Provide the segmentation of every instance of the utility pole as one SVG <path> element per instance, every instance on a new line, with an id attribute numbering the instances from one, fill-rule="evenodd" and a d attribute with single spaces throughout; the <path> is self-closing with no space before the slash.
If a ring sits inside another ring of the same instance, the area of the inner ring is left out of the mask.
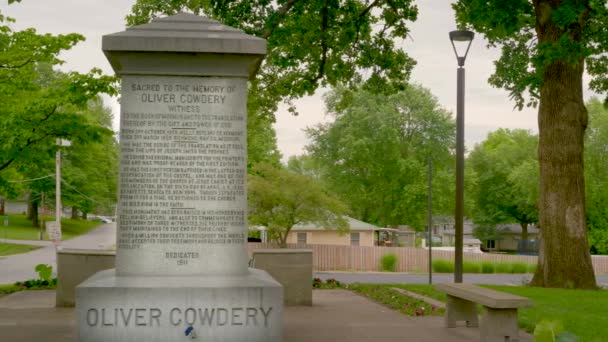
<path id="1" fill-rule="evenodd" d="M 56 152 L 56 194 L 55 219 L 58 229 L 61 229 L 61 214 L 62 210 L 61 195 L 61 153 L 59 149 Z M 58 143 L 61 147 L 61 139 L 58 139 Z"/>
<path id="2" fill-rule="evenodd" d="M 428 236 L 429 246 L 428 250 L 429 250 L 428 254 L 429 284 L 432 284 L 432 226 L 433 228 L 432 219 L 432 158 L 428 158 Z"/>
<path id="3" fill-rule="evenodd" d="M 61 236 L 61 218 L 62 214 L 61 191 L 61 151 L 59 147 L 56 151 L 56 205 L 55 220 L 56 228 L 59 232 L 59 236 Z M 71 141 L 62 139 L 57 139 L 56 144 L 60 147 L 65 146 L 71 146 Z M 59 241 L 56 242 L 59 243 Z"/>

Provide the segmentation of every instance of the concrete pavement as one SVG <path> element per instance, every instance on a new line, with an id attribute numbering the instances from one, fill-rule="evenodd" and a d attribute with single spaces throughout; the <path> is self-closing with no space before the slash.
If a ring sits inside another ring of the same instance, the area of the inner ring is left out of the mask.
<path id="1" fill-rule="evenodd" d="M 22 244 L 41 244 L 45 247 L 26 253 L 18 254 L 4 257 L 0 257 L 0 284 L 7 284 L 39 277 L 34 270 L 35 266 L 41 263 L 52 265 L 54 270 L 56 270 L 56 250 L 51 242 L 39 241 L 5 240 L 8 242 L 14 241 Z M 107 249 L 112 247 L 116 241 L 116 223 L 108 223 L 100 226 L 83 235 L 62 242 L 59 248 L 90 249 Z"/>
<path id="2" fill-rule="evenodd" d="M 447 329 L 443 327 L 443 317 L 434 316 L 416 317 L 406 316 L 349 291 L 343 290 L 314 290 L 313 295 L 313 306 L 304 306 L 286 307 L 284 313 L 284 342 L 334 342 L 338 341 L 357 342 L 379 341 L 386 342 L 401 342 L 405 340 L 421 342 L 451 341 L 460 342 L 479 340 L 479 329 L 461 326 Z M 54 291 L 24 291 L 0 298 L 0 335 L 3 340 L 14 342 L 28 342 L 38 340 L 48 342 L 75 342 L 76 325 L 73 308 L 54 308 Z M 520 331 L 520 342 L 533 341 L 533 336 Z"/>

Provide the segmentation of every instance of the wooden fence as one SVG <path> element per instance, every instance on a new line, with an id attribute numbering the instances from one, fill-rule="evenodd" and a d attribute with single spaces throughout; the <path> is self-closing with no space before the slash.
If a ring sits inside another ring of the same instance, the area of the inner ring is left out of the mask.
<path id="1" fill-rule="evenodd" d="M 377 247 L 355 246 L 313 245 L 289 245 L 288 248 L 304 248 L 313 250 L 313 271 L 337 271 L 370 272 L 381 271 L 380 260 L 386 254 L 395 254 L 398 260 L 395 272 L 425 272 L 428 268 L 428 250 L 423 248 L 405 247 Z M 537 256 L 531 256 L 483 253 L 463 253 L 464 261 L 511 262 L 523 262 L 531 264 L 537 264 Z M 593 266 L 596 274 L 603 274 L 608 273 L 608 256 L 592 256 Z M 441 259 L 454 260 L 454 251 L 445 251 L 433 250 L 433 260 Z M 275 245 L 260 243 L 248 243 L 248 251 L 250 256 L 254 250 L 264 248 L 279 248 Z"/>

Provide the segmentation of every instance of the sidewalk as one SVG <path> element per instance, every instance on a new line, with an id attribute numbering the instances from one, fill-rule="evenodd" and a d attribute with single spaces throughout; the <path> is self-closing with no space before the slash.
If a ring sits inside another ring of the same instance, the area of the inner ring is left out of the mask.
<path id="1" fill-rule="evenodd" d="M 428 342 L 447 341 L 462 342 L 479 340 L 479 330 L 475 328 L 458 327 L 449 329 L 443 327 L 443 317 L 409 317 L 375 303 L 363 297 L 346 290 L 314 290 L 313 295 L 313 306 L 284 307 L 284 342 L 335 342 L 339 341 L 354 342 L 380 341 L 385 342 L 401 342 L 406 341 Z M 24 291 L 0 298 L 0 334 L 4 340 L 14 342 L 28 342 L 38 340 L 48 342 L 75 342 L 75 325 L 74 308 L 54 308 L 54 291 Z M 534 341 L 531 335 L 520 332 L 520 342 Z"/>
<path id="2" fill-rule="evenodd" d="M 47 246 L 27 253 L 13 255 L 4 257 L 0 257 L 0 284 L 8 284 L 20 281 L 37 278 L 38 276 L 34 270 L 35 266 L 41 263 L 52 265 L 54 271 L 56 271 L 56 250 L 52 243 L 45 241 L 35 241 L 7 240 L 23 244 L 43 243 Z M 59 248 L 92 249 L 107 249 L 114 245 L 116 240 L 116 223 L 108 223 L 100 226 L 83 235 L 62 242 Z"/>

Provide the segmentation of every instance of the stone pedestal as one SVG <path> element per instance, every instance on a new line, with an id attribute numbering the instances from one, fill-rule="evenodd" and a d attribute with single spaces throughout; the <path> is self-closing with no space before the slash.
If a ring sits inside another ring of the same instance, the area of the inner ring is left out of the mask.
<path id="1" fill-rule="evenodd" d="M 246 275 L 228 276 L 210 276 L 134 277 L 116 276 L 114 269 L 100 272 L 79 286 L 77 294 L 78 340 L 102 342 L 113 341 L 148 341 L 152 342 L 183 341 L 189 338 L 196 338 L 201 341 L 282 341 L 282 286 L 263 271 L 252 269 Z"/>
<path id="2" fill-rule="evenodd" d="M 76 288 L 76 304 L 79 341 L 182 341 L 193 338 L 203 341 L 282 341 L 283 288 L 264 271 L 249 269 L 246 250 L 247 228 L 246 168 L 247 162 L 247 79 L 253 75 L 266 51 L 266 42 L 214 21 L 190 14 L 181 13 L 103 37 L 103 51 L 122 81 L 120 146 L 121 150 L 117 234 L 116 269 L 97 273 Z"/>
<path id="3" fill-rule="evenodd" d="M 254 268 L 266 271 L 284 287 L 284 305 L 289 306 L 303 305 L 312 306 L 312 289 L 311 282 L 313 278 L 313 253 L 311 249 L 258 249 L 253 252 L 253 266 Z"/>

